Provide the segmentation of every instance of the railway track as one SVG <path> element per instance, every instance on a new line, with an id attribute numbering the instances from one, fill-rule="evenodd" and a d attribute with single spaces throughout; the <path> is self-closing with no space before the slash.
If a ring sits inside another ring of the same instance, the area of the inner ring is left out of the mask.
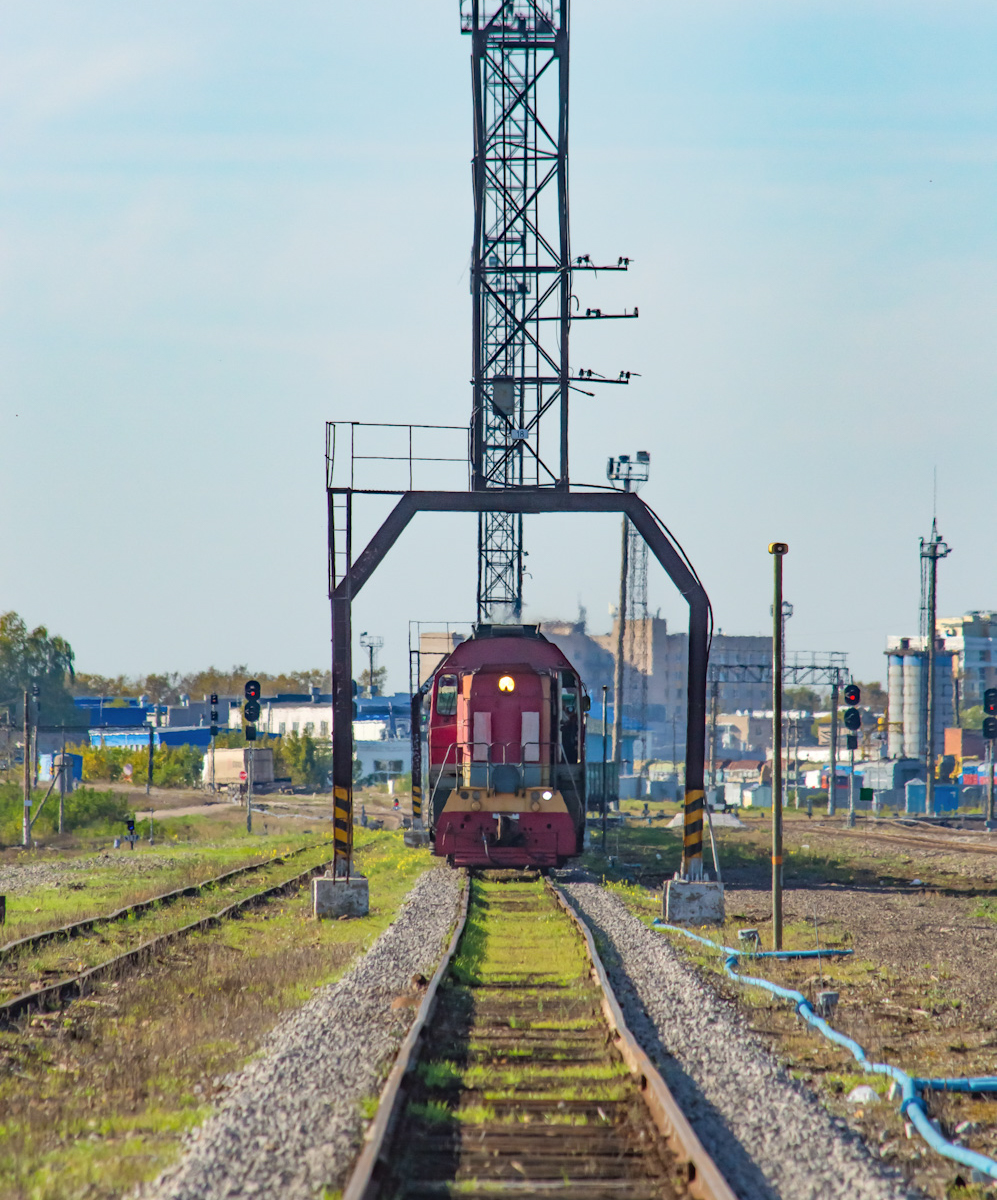
<path id="1" fill-rule="evenodd" d="M 470 884 L 470 906 L 428 991 L 386 1086 L 365 1147 L 344 1194 L 344 1200 L 426 1200 L 458 1194 L 471 1199 L 506 1195 L 528 1200 L 559 1194 L 582 1200 L 669 1200 L 690 1195 L 708 1200 L 733 1200 L 733 1193 L 712 1162 L 653 1066 L 628 1031 L 589 934 L 556 889 L 539 880 L 500 881 L 476 876 Z"/>
<path id="2" fill-rule="evenodd" d="M 997 844 L 982 844 L 934 836 L 926 837 L 920 834 L 912 832 L 908 834 L 886 832 L 873 829 L 828 828 L 817 825 L 807 827 L 808 836 L 813 833 L 825 836 L 856 838 L 916 848 L 941 849 L 946 851 L 987 855 L 997 855 Z M 957 831 L 960 836 L 966 831 Z"/>
<path id="3" fill-rule="evenodd" d="M 34 949 L 53 941 L 66 940 L 89 935 L 99 926 L 123 921 L 160 907 L 198 896 L 207 889 L 226 884 L 239 877 L 277 865 L 283 865 L 288 859 L 320 848 L 323 843 L 313 843 L 271 858 L 239 867 L 214 877 L 142 900 L 113 911 L 48 929 L 0 945 L 0 960 L 11 955 Z"/>
<path id="4" fill-rule="evenodd" d="M 191 934 L 215 927 L 247 910 L 280 896 L 289 894 L 331 865 L 329 860 L 243 898 L 215 912 L 141 943 L 84 971 L 73 972 L 20 993 L 0 1004 L 0 1027 L 10 1025 L 33 1010 L 46 1009 L 63 1005 L 86 994 L 91 986 L 103 979 L 121 974 L 146 962 L 169 944 Z"/>

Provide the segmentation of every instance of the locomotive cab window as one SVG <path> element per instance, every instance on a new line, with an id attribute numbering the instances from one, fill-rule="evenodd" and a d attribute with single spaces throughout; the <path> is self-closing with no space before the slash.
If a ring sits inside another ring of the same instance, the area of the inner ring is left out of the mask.
<path id="1" fill-rule="evenodd" d="M 578 679 L 570 672 L 561 672 L 561 686 L 560 739 L 565 761 L 569 763 L 577 763 L 579 752 L 579 710 Z"/>
<path id="2" fill-rule="evenodd" d="M 437 688 L 436 711 L 439 716 L 454 716 L 457 709 L 457 675 L 445 675 L 440 677 Z"/>

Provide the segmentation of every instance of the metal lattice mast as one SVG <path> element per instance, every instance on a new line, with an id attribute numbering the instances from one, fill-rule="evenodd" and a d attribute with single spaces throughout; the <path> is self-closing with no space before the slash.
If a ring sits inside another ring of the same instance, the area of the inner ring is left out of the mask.
<path id="1" fill-rule="evenodd" d="M 570 285 L 567 178 L 568 93 L 568 0 L 505 3 L 464 0 L 461 28 L 472 36 L 475 225 L 471 271 L 473 318 L 472 488 L 568 487 L 568 336 Z M 521 614 L 523 588 L 523 531 L 521 515 L 485 512 L 479 516 L 478 618 L 484 619 Z M 541 417 L 552 408 L 559 413 L 559 433 L 551 446 L 541 442 Z"/>
<path id="2" fill-rule="evenodd" d="M 641 732 L 641 757 L 646 760 L 650 755 L 647 731 L 647 708 L 648 680 L 652 667 L 652 631 L 647 602 L 647 575 L 648 557 L 647 546 L 634 527 L 628 523 L 628 567 L 626 633 L 627 641 L 624 713 L 632 718 Z"/>

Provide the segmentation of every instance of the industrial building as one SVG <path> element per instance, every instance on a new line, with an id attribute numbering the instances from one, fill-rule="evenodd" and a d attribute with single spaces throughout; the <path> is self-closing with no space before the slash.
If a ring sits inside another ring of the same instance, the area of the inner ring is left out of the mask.
<path id="1" fill-rule="evenodd" d="M 629 678 L 625 693 L 625 714 L 650 731 L 647 757 L 676 759 L 684 755 L 687 701 L 688 633 L 668 631 L 667 619 L 656 616 L 627 621 L 624 639 L 624 657 Z M 585 621 L 543 621 L 541 631 L 564 652 L 581 674 L 595 700 L 603 684 L 607 685 L 612 704 L 614 652 L 618 637 L 618 621 L 614 618 L 612 631 L 605 634 L 588 634 Z M 771 638 L 767 636 L 738 636 L 717 632 L 712 639 L 711 658 L 730 666 L 754 667 L 771 662 Z M 719 701 L 726 713 L 751 712 L 771 705 L 771 684 L 752 677 L 752 671 L 745 671 L 743 677 L 719 684 Z M 639 683 L 646 717 L 640 720 L 633 704 L 635 678 Z"/>
<path id="2" fill-rule="evenodd" d="M 936 621 L 936 635 L 944 640 L 944 649 L 952 655 L 952 667 L 955 683 L 955 700 L 957 713 L 965 708 L 982 705 L 984 689 L 997 686 L 997 611 L 970 611 L 957 618 L 938 617 Z"/>
<path id="3" fill-rule="evenodd" d="M 927 638 L 891 636 L 887 638 L 888 678 L 888 732 L 887 755 L 889 759 L 924 759 L 926 751 L 928 679 L 927 660 Z M 936 638 L 932 654 L 935 686 L 934 744 L 938 753 L 945 744 L 945 728 L 957 725 L 955 677 L 953 671 L 953 651 L 947 648 L 943 638 Z"/>

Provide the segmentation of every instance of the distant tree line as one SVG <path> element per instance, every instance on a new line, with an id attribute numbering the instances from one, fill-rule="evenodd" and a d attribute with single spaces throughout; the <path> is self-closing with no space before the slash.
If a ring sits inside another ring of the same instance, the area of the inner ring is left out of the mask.
<path id="1" fill-rule="evenodd" d="M 168 672 L 134 676 L 106 676 L 94 673 L 78 672 L 72 684 L 72 695 L 120 696 L 138 697 L 146 694 L 151 700 L 177 704 L 182 695 L 198 698 L 212 693 L 241 696 L 245 682 L 252 677 L 260 681 L 264 694 L 283 693 L 307 693 L 310 687 L 317 687 L 325 693 L 331 690 L 331 671 L 318 668 L 272 674 L 264 671 L 252 670 L 245 664 L 236 664 L 227 671 L 213 667 L 190 673 Z"/>

